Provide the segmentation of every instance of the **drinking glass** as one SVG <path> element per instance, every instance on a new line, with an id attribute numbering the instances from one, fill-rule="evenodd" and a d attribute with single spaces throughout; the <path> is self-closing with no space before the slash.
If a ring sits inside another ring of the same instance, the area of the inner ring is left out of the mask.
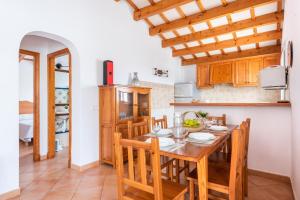
<path id="1" fill-rule="evenodd" d="M 156 135 L 161 129 L 160 125 L 156 125 L 153 127 L 153 131 Z"/>

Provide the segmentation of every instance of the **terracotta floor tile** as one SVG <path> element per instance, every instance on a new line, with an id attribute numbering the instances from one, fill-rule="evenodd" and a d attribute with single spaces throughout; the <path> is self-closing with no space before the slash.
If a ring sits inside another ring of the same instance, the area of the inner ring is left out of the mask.
<path id="1" fill-rule="evenodd" d="M 78 199 L 82 200 L 86 199 L 90 200 L 97 199 L 99 200 L 101 197 L 101 189 L 99 188 L 82 189 L 80 189 L 79 187 L 78 190 L 74 195 L 73 198 L 75 200 L 80 200 Z"/>
<path id="2" fill-rule="evenodd" d="M 71 200 L 73 196 L 75 193 L 75 191 L 72 191 L 62 190 L 60 191 L 52 191 L 48 193 L 47 194 L 43 199 L 44 200 Z"/>
<path id="3" fill-rule="evenodd" d="M 249 181 L 250 182 L 257 186 L 262 186 L 275 185 L 279 183 L 279 182 L 275 180 L 269 179 L 262 177 L 258 176 L 254 176 L 250 175 L 248 179 Z"/>
<path id="4" fill-rule="evenodd" d="M 67 155 L 67 151 L 58 153 L 55 159 L 34 163 L 32 160 L 32 155 L 27 155 L 20 158 L 20 178 L 21 196 L 18 198 L 14 198 L 13 200 L 89 200 L 117 200 L 117 195 L 116 178 L 115 171 L 111 166 L 105 165 L 90 169 L 81 173 L 71 169 L 67 168 L 67 163 L 68 159 Z M 287 184 L 264 178 L 255 176 L 249 176 L 249 196 L 246 200 L 293 200 L 291 187 Z"/>

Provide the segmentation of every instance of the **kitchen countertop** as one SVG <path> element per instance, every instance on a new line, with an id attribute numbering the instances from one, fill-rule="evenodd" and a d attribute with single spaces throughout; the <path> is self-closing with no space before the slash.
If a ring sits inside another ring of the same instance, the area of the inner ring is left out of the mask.
<path id="1" fill-rule="evenodd" d="M 171 106 L 218 106 L 222 107 L 220 106 L 243 107 L 291 107 L 291 103 L 290 102 L 282 103 L 272 102 L 274 103 L 269 102 L 255 103 L 216 103 L 198 102 L 173 102 L 175 103 L 170 103 Z"/>

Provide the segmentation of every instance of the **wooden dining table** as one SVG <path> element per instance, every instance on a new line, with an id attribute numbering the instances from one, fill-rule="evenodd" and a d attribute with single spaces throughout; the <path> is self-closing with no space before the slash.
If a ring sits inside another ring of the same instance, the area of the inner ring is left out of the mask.
<path id="1" fill-rule="evenodd" d="M 202 130 L 202 132 L 209 132 L 215 135 L 216 139 L 210 144 L 201 144 L 188 141 L 186 138 L 179 139 L 175 139 L 176 143 L 178 144 L 178 148 L 170 148 L 169 150 L 162 148 L 160 149 L 160 153 L 162 156 L 166 156 L 170 158 L 173 158 L 185 161 L 195 162 L 197 167 L 198 180 L 199 194 L 199 200 L 208 200 L 208 156 L 220 148 L 227 142 L 230 137 L 233 130 L 239 126 L 235 125 L 226 125 L 229 129 L 226 131 L 220 131 Z M 141 141 L 146 141 L 150 137 L 154 136 L 144 135 L 142 136 L 138 136 L 133 139 Z"/>

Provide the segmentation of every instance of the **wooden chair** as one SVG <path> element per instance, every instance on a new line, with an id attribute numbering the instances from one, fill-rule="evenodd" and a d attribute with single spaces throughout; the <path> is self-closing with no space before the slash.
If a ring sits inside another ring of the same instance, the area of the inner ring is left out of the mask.
<path id="1" fill-rule="evenodd" d="M 226 126 L 227 122 L 226 118 L 226 114 L 221 115 L 223 116 L 208 116 L 207 119 L 211 121 L 213 120 L 217 120 L 217 123 L 223 126 Z M 231 150 L 230 151 L 231 144 L 229 139 L 228 142 L 223 145 L 218 151 L 227 152 L 228 154 Z"/>
<path id="2" fill-rule="evenodd" d="M 226 114 L 221 115 L 223 116 L 208 116 L 207 119 L 209 120 L 213 120 L 214 119 L 218 121 L 219 122 L 221 122 L 221 125 L 226 126 Z"/>
<path id="3" fill-rule="evenodd" d="M 141 122 L 137 122 L 133 123 L 132 121 L 128 121 L 127 123 L 128 135 L 127 139 L 131 139 L 137 136 L 141 136 L 146 134 L 150 132 L 149 126 L 148 119 L 145 119 Z M 163 177 L 169 179 L 173 180 L 173 171 L 171 170 L 172 168 L 174 159 L 170 159 L 167 157 L 161 156 L 161 170 L 165 170 L 166 172 L 167 173 L 163 173 Z M 148 153 L 146 156 L 147 170 L 147 172 L 150 173 L 152 172 L 150 155 Z M 133 154 L 134 158 L 138 157 L 137 156 L 137 152 L 135 150 Z M 137 162 L 135 162 L 135 165 L 137 165 Z"/>
<path id="4" fill-rule="evenodd" d="M 246 130 L 246 134 L 245 151 L 244 165 L 243 170 L 243 192 L 245 196 L 248 196 L 248 150 L 249 146 L 250 132 L 251 119 L 249 118 L 247 118 L 246 121 L 247 128 Z"/>
<path id="5" fill-rule="evenodd" d="M 128 139 L 131 139 L 137 136 L 145 135 L 146 134 L 150 132 L 148 120 L 146 119 L 145 119 L 141 122 L 137 122 L 133 123 L 132 121 L 128 121 L 127 125 L 128 127 Z"/>
<path id="6" fill-rule="evenodd" d="M 247 118 L 245 122 L 246 133 L 245 136 L 245 151 L 244 149 L 245 154 L 243 170 L 243 190 L 244 196 L 248 196 L 248 151 L 249 145 L 250 131 L 251 119 L 249 118 Z M 214 152 L 208 159 L 210 164 L 213 165 L 217 165 L 222 166 L 229 165 L 231 158 L 230 154 L 229 154 L 222 152 Z"/>
<path id="7" fill-rule="evenodd" d="M 168 174 L 168 176 L 172 181 L 176 181 L 178 184 L 180 181 L 180 174 L 183 172 L 185 172 L 185 176 L 187 176 L 189 172 L 189 163 L 188 161 L 184 161 L 182 164 L 179 159 L 171 159 L 171 160 L 167 157 L 162 157 L 163 161 L 162 162 L 166 164 L 172 162 L 171 167 L 172 165 L 173 170 L 169 168 L 169 165 L 168 165 L 166 174 Z M 159 126 L 164 129 L 168 128 L 167 116 L 165 114 L 162 119 L 157 119 L 154 117 L 152 117 L 152 130 L 155 126 Z"/>
<path id="8" fill-rule="evenodd" d="M 118 199 L 121 200 L 166 200 L 184 200 L 184 195 L 187 191 L 186 186 L 180 185 L 176 183 L 169 181 L 161 179 L 160 159 L 159 148 L 159 143 L 157 138 L 152 138 L 151 144 L 143 142 L 133 140 L 125 139 L 121 139 L 121 133 L 115 133 L 114 136 L 117 170 Z M 151 156 L 152 166 L 152 175 L 147 177 L 146 162 L 146 152 L 149 152 Z M 128 172 L 126 174 L 123 159 L 123 149 L 128 149 Z M 133 154 L 134 150 L 138 151 L 138 161 L 139 169 L 137 172 L 135 169 Z"/>
<path id="9" fill-rule="evenodd" d="M 164 129 L 168 128 L 167 116 L 165 115 L 164 114 L 163 118 L 159 119 L 157 119 L 154 117 L 153 116 L 151 121 L 152 123 L 152 130 L 155 126 L 159 126 Z"/>
<path id="10" fill-rule="evenodd" d="M 232 150 L 230 167 L 226 167 L 215 165 L 208 165 L 208 189 L 225 195 L 231 200 L 239 200 L 243 199 L 243 188 L 242 184 L 243 178 L 243 170 L 246 140 L 246 122 L 243 122 L 240 127 L 240 129 L 235 129 L 232 134 Z M 190 200 L 194 200 L 194 188 L 197 183 L 197 171 L 195 168 L 190 174 L 188 178 L 189 182 L 190 196 Z M 219 196 L 215 197 L 212 192 L 208 195 L 215 199 L 226 199 Z"/>

